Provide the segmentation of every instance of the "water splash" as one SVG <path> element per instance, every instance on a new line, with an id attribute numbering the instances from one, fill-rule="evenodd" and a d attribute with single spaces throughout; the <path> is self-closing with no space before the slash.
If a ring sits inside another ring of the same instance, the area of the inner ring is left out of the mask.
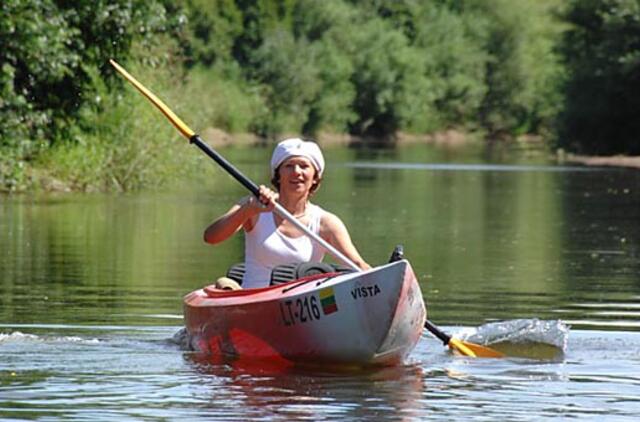
<path id="1" fill-rule="evenodd" d="M 169 343 L 177 345 L 182 351 L 195 351 L 191 343 L 191 339 L 185 327 L 183 327 L 178 331 L 170 338 L 168 340 Z"/>
<path id="2" fill-rule="evenodd" d="M 23 341 L 33 341 L 38 340 L 38 336 L 30 334 L 26 334 L 19 332 L 12 332 L 10 333 L 0 333 L 0 343 L 18 342 Z"/>
<path id="3" fill-rule="evenodd" d="M 508 356 L 535 359 L 554 360 L 562 358 L 567 348 L 569 328 L 566 324 L 559 320 L 518 319 L 485 324 L 476 328 L 466 328 L 456 335 L 463 340 L 489 346 L 504 353 Z"/>
<path id="4" fill-rule="evenodd" d="M 91 344 L 95 344 L 100 343 L 100 340 L 93 338 L 89 339 L 76 336 L 42 336 L 31 334 L 26 334 L 19 331 L 4 333 L 0 333 L 0 344 L 33 342 L 48 343 L 68 343 Z"/>

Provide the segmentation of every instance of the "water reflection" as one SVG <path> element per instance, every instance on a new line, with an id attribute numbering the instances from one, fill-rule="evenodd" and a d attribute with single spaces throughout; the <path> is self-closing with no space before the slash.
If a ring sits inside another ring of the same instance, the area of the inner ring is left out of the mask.
<path id="1" fill-rule="evenodd" d="M 548 162 L 485 161 L 476 154 L 430 150 L 421 146 L 371 152 L 327 148 L 327 173 L 315 201 L 342 217 L 369 263 L 386 262 L 393 247 L 401 242 L 420 280 L 431 320 L 450 333 L 491 321 L 521 318 L 560 319 L 572 326 L 568 346 L 562 361 L 536 361 L 528 359 L 470 359 L 453 356 L 437 341 L 425 335 L 405 366 L 382 372 L 313 374 L 295 369 L 282 372 L 201 361 L 165 340 L 179 329 L 183 294 L 205 285 L 243 256 L 242 237 L 238 236 L 214 248 L 201 242 L 202 229 L 245 192 L 219 170 L 198 187 L 175 192 L 120 195 L 0 197 L 0 338 L 0 389 L 0 419 L 195 419 L 242 420 L 289 419 L 454 420 L 478 418 L 489 420 L 526 420 L 544 418 L 610 418 L 635 421 L 640 413 L 640 380 L 638 374 L 640 278 L 640 172 L 627 170 L 539 171 Z M 268 181 L 268 149 L 230 150 L 229 158 L 257 182 Z M 465 164 L 465 168 L 355 168 L 348 163 L 361 162 Z M 516 171 L 501 171 L 476 164 L 527 165 Z"/>
<path id="2" fill-rule="evenodd" d="M 469 171 L 476 172 L 480 171 L 503 172 L 596 172 L 601 169 L 579 166 L 561 166 L 555 165 L 551 166 L 535 165 L 518 165 L 496 164 L 461 164 L 439 163 L 416 163 L 394 162 L 388 163 L 366 162 L 352 162 L 345 166 L 358 169 L 385 170 L 426 170 L 449 171 Z"/>
<path id="3" fill-rule="evenodd" d="M 430 318 L 439 324 L 478 325 L 486 321 L 519 318 L 568 319 L 576 327 L 638 328 L 633 309 L 620 308 L 586 309 L 581 303 L 634 304 L 640 291 L 640 172 L 626 170 L 550 167 L 548 163 L 501 162 L 485 163 L 478 155 L 413 147 L 384 150 L 327 149 L 326 179 L 315 201 L 342 217 L 365 258 L 373 264 L 386 262 L 395 244 L 403 244 L 429 304 Z M 131 324 L 148 313 L 181 315 L 181 296 L 209 282 L 243 257 L 243 238 L 238 235 L 218 247 L 206 245 L 201 241 L 202 228 L 245 193 L 241 187 L 217 173 L 210 184 L 179 192 L 129 195 L 63 195 L 3 198 L 0 202 L 0 317 L 3 321 L 68 323 L 80 317 L 91 323 L 113 323 L 126 315 Z M 231 159 L 258 182 L 266 178 L 269 150 L 230 150 Z"/>
<path id="4" fill-rule="evenodd" d="M 185 360 L 200 374 L 204 376 L 203 383 L 212 382 L 211 408 L 231 418 L 238 409 L 253 409 L 251 417 L 282 417 L 295 420 L 346 419 L 357 419 L 386 418 L 393 416 L 395 420 L 416 420 L 424 413 L 421 404 L 423 399 L 425 374 L 419 365 L 411 365 L 353 370 L 331 371 L 324 369 L 273 365 L 266 362 L 247 361 L 241 362 L 212 362 L 210 357 L 195 353 L 185 354 Z M 240 410 L 243 415 L 247 412 Z"/>

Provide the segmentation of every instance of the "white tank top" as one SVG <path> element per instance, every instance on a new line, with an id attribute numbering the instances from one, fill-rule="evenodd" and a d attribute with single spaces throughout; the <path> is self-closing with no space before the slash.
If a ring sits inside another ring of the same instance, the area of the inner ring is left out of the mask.
<path id="1" fill-rule="evenodd" d="M 242 288 L 252 288 L 265 287 L 269 285 L 272 268 L 278 265 L 312 261 L 321 262 L 326 252 L 324 248 L 304 234 L 295 238 L 288 237 L 277 230 L 272 212 L 259 213 L 257 222 L 250 232 L 245 232 L 245 271 L 242 284 Z M 310 216 L 308 228 L 314 233 L 319 234 L 321 217 L 324 211 L 319 206 L 308 204 L 308 209 Z"/>

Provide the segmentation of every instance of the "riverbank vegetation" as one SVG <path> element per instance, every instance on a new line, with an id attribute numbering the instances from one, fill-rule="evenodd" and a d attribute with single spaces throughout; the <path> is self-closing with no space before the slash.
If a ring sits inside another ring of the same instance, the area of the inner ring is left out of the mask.
<path id="1" fill-rule="evenodd" d="M 488 140 L 513 139 L 530 134 L 550 145 L 585 154 L 640 154 L 640 120 L 633 115 L 638 109 L 640 82 L 640 4 L 634 0 L 470 0 L 396 1 L 374 0 L 104 0 L 4 0 L 0 16 L 0 189 L 14 191 L 31 189 L 130 190 L 167 184 L 188 173 L 196 156 L 178 140 L 178 135 L 145 101 L 112 72 L 107 59 L 115 58 L 158 94 L 195 129 L 203 133 L 209 130 L 270 140 L 286 134 L 347 134 L 366 141 L 393 142 L 398 133 L 431 134 L 454 129 Z"/>

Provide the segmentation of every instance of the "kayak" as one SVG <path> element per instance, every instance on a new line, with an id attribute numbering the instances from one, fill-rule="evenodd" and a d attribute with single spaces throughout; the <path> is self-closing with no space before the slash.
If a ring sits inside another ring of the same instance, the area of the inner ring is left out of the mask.
<path id="1" fill-rule="evenodd" d="M 209 286 L 190 293 L 184 298 L 184 314 L 188 339 L 194 348 L 215 356 L 235 359 L 252 358 L 280 359 L 284 362 L 320 364 L 326 363 L 366 365 L 371 364 L 392 364 L 400 362 L 408 355 L 418 341 L 426 316 L 426 311 L 418 283 L 408 262 L 398 259 L 391 263 L 363 272 L 316 276 L 266 288 L 231 291 L 222 291 Z M 182 135 L 218 164 L 256 197 L 261 196 L 259 187 L 213 149 L 190 128 L 161 100 L 113 60 L 109 60 L 115 69 L 164 114 Z M 282 204 L 274 202 L 274 211 L 324 248 L 333 256 L 355 270 L 359 268 L 349 258 L 296 219 Z"/>
<path id="2" fill-rule="evenodd" d="M 189 342 L 194 350 L 219 358 L 232 359 L 261 359 L 297 365 L 376 366 L 396 365 L 402 363 L 414 348 L 421 335 L 426 317 L 426 310 L 419 284 L 408 260 L 400 260 L 362 272 L 316 274 L 286 283 L 257 289 L 223 290 L 208 286 L 190 293 L 184 297 L 184 318 Z"/>

